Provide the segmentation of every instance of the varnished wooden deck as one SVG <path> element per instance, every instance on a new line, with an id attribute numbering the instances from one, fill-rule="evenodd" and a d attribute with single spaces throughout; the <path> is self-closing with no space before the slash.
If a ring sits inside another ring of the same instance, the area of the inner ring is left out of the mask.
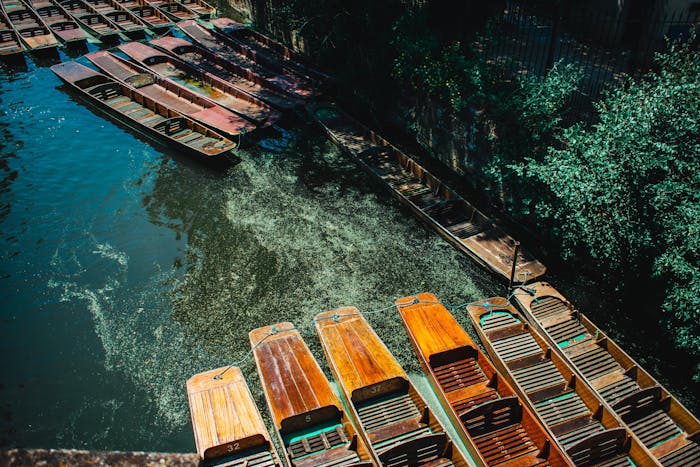
<path id="1" fill-rule="evenodd" d="M 556 352 L 571 365 L 580 377 L 597 392 L 604 403 L 620 417 L 635 438 L 648 449 L 661 465 L 670 466 L 700 465 L 700 421 L 616 344 L 565 299 L 556 289 L 543 281 L 529 285 L 530 294 L 523 290 L 516 295 L 516 299 L 526 318 L 541 334 Z"/>
<path id="2" fill-rule="evenodd" d="M 210 460 L 221 458 L 231 467 L 279 467 L 280 463 L 269 439 L 265 425 L 239 368 L 232 367 L 215 369 L 195 375 L 186 382 L 193 429 L 197 451 L 201 459 Z"/>
<path id="3" fill-rule="evenodd" d="M 382 465 L 439 466 L 466 466 L 466 461 L 452 443 L 441 424 L 430 411 L 425 402 L 410 382 L 407 375 L 386 347 L 356 308 L 348 307 L 316 315 L 316 328 L 334 376 L 360 427 L 360 431 L 370 447 L 376 462 Z"/>
<path id="4" fill-rule="evenodd" d="M 281 443 L 284 447 L 287 465 L 299 467 L 342 466 L 371 466 L 370 456 L 362 440 L 358 439 L 354 428 L 345 414 L 341 404 L 312 354 L 299 333 L 291 323 L 285 322 L 252 330 L 249 335 L 265 396 Z"/>
<path id="5" fill-rule="evenodd" d="M 554 466 L 571 465 L 547 432 L 526 407 L 522 406 L 511 387 L 498 373 L 451 314 L 433 294 L 425 293 L 397 300 L 396 304 L 413 347 L 438 397 L 464 441 L 470 448 L 473 457 L 481 465 L 525 466 L 546 464 Z"/>
<path id="6" fill-rule="evenodd" d="M 530 327 L 512 305 L 502 298 L 492 298 L 468 307 L 472 322 L 495 364 L 555 437 L 558 442 L 576 464 L 595 465 L 612 465 L 632 462 L 636 465 L 655 465 L 655 460 L 646 448 L 634 439 L 630 439 L 626 429 L 612 412 L 603 405 L 597 396 L 575 373 L 569 364 L 557 354 L 535 330 Z"/>

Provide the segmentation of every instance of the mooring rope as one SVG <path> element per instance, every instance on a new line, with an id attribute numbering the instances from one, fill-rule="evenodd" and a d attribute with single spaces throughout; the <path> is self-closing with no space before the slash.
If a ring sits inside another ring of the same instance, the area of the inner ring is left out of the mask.
<path id="1" fill-rule="evenodd" d="M 421 300 L 416 293 L 413 295 L 411 301 L 399 303 L 394 302 L 390 305 L 381 308 L 365 311 L 358 310 L 350 312 L 335 313 L 320 317 L 315 317 L 311 323 L 315 323 L 327 320 L 332 320 L 338 323 L 342 317 L 361 315 L 370 315 L 384 312 L 395 307 L 403 307 L 418 304 L 428 304 L 441 305 L 450 311 L 453 312 L 469 306 L 477 306 L 485 308 L 492 312 L 496 310 L 507 309 L 513 297 L 526 295 L 535 296 L 535 290 L 524 285 L 518 285 L 512 288 L 511 293 L 507 296 L 505 305 L 495 305 L 483 300 L 479 300 L 452 305 L 446 304 L 438 300 Z M 227 366 L 220 372 L 211 379 L 220 380 L 227 371 L 234 367 L 239 367 L 248 361 L 252 356 L 255 349 L 270 337 L 284 331 L 295 330 L 303 335 L 312 335 L 313 331 L 305 331 L 294 326 L 283 329 L 279 329 L 273 325 L 268 333 L 259 341 L 238 361 Z M 520 289 L 525 293 L 517 293 Z M 533 301 L 537 302 L 536 297 Z"/>

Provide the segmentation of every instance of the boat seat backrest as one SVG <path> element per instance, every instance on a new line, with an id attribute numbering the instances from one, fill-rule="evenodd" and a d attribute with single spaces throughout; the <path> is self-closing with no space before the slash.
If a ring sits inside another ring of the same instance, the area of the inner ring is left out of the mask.
<path id="1" fill-rule="evenodd" d="M 522 418 L 522 408 L 516 396 L 513 396 L 486 402 L 460 415 L 460 419 L 467 430 L 472 437 L 480 436 L 506 427 L 520 422 Z"/>
<path id="2" fill-rule="evenodd" d="M 622 454 L 626 449 L 627 434 L 625 429 L 621 427 L 617 427 L 590 436 L 568 448 L 566 452 L 573 461 L 575 465 L 594 465 L 603 460 Z"/>
<path id="3" fill-rule="evenodd" d="M 197 49 L 194 46 L 190 45 L 181 45 L 183 46 L 178 46 L 174 48 L 173 48 L 172 52 L 176 55 L 179 55 L 189 53 L 198 53 Z"/>
<path id="4" fill-rule="evenodd" d="M 479 356 L 477 350 L 470 346 L 464 346 L 460 347 L 433 354 L 429 358 L 429 364 L 432 369 L 444 366 L 454 362 L 462 361 L 468 359 L 475 359 Z"/>
<path id="5" fill-rule="evenodd" d="M 303 429 L 307 429 L 312 426 L 334 421 L 340 422 L 343 413 L 334 405 L 327 405 L 310 411 L 297 414 L 283 419 L 280 424 L 280 434 L 289 434 Z"/>
<path id="6" fill-rule="evenodd" d="M 40 36 L 48 34 L 47 33 L 46 29 L 40 26 L 36 26 L 38 27 L 25 28 L 21 30 L 21 35 L 24 37 L 33 37 Z"/>
<path id="7" fill-rule="evenodd" d="M 661 388 L 658 386 L 653 386 L 634 393 L 626 397 L 615 403 L 612 407 L 615 412 L 626 422 L 633 421 L 646 415 L 658 409 L 661 401 Z"/>
<path id="8" fill-rule="evenodd" d="M 156 55 L 145 58 L 142 62 L 148 66 L 150 66 L 168 62 L 168 58 L 166 56 L 162 55 Z"/>
<path id="9" fill-rule="evenodd" d="M 379 455 L 379 459 L 384 466 L 416 466 L 426 464 L 445 456 L 445 452 L 449 441 L 446 433 L 442 432 L 425 435 L 399 444 L 383 452 Z"/>
<path id="10" fill-rule="evenodd" d="M 7 42 L 11 42 L 15 43 L 16 41 L 14 34 L 12 31 L 2 30 L 4 31 L 0 31 L 0 42 L 4 43 Z"/>
<path id="11" fill-rule="evenodd" d="M 245 455 L 251 452 L 268 451 L 270 447 L 270 443 L 266 437 L 261 433 L 257 433 L 250 436 L 238 439 L 207 448 L 203 453 L 204 459 L 213 459 L 228 455 L 234 455 L 241 454 Z"/>
<path id="12" fill-rule="evenodd" d="M 121 90 L 119 86 L 115 83 L 106 83 L 94 87 L 88 90 L 89 94 L 100 100 L 106 100 L 121 94 Z"/>
<path id="13" fill-rule="evenodd" d="M 409 384 L 407 380 L 401 377 L 397 377 L 382 381 L 356 389 L 352 392 L 351 399 L 353 403 L 358 404 L 369 400 L 383 397 L 392 394 L 406 394 L 409 388 Z"/>
<path id="14" fill-rule="evenodd" d="M 168 136 L 174 135 L 174 134 L 186 129 L 187 127 L 185 119 L 180 117 L 174 117 L 161 122 L 154 126 L 154 129 Z"/>

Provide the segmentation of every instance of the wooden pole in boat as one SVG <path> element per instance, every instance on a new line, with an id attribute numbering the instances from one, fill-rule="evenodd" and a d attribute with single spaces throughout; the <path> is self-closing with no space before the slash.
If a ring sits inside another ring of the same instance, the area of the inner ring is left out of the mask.
<path id="1" fill-rule="evenodd" d="M 515 241 L 514 248 L 514 252 L 509 284 L 507 293 L 510 294 L 512 290 L 517 263 L 520 245 L 520 241 Z"/>

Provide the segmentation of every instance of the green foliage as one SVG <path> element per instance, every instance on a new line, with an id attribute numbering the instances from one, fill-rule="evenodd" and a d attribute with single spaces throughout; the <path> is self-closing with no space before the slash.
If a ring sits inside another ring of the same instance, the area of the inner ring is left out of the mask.
<path id="1" fill-rule="evenodd" d="M 649 73 L 643 80 L 627 79 L 623 85 L 612 90 L 598 106 L 599 122 L 591 129 L 576 124 L 562 132 L 557 147 L 551 147 L 543 159 L 530 158 L 525 167 L 530 179 L 549 187 L 551 196 L 541 200 L 538 206 L 540 216 L 553 218 L 566 251 L 571 253 L 582 247 L 622 286 L 629 286 L 639 290 L 639 284 L 648 284 L 650 271 L 666 285 L 662 320 L 679 347 L 700 357 L 700 57 L 689 43 L 673 44 L 668 52 L 657 57 L 658 71 Z"/>

